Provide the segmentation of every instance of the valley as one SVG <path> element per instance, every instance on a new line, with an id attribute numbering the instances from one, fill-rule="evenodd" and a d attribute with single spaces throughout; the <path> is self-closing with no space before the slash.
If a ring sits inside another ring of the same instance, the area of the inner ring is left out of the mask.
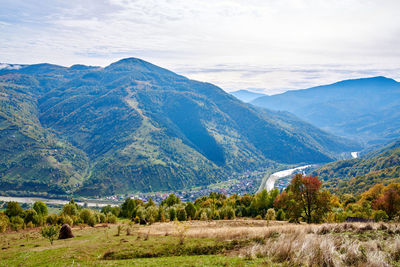
<path id="1" fill-rule="evenodd" d="M 231 176 L 236 173 L 254 172 L 259 169 L 272 170 L 281 165 L 299 165 L 331 162 L 361 148 L 359 144 L 320 130 L 290 114 L 259 109 L 238 100 L 212 84 L 194 81 L 137 58 L 126 58 L 104 68 L 76 65 L 69 68 L 50 64 L 24 65 L 17 69 L 0 69 L 0 90 L 7 98 L 0 98 L 1 142 L 2 152 L 0 159 L 0 192 L 16 196 L 26 195 L 51 198 L 58 197 L 67 198 L 71 196 L 100 197 L 137 192 L 147 193 L 189 191 L 193 188 L 216 184 L 238 178 Z M 258 185 L 247 186 L 247 192 L 252 193 Z M 235 193 L 244 192 L 238 182 Z"/>

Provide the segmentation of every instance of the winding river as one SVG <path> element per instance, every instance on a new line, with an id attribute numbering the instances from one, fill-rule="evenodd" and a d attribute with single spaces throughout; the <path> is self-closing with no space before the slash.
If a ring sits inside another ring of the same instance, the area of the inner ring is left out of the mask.
<path id="1" fill-rule="evenodd" d="M 285 170 L 276 172 L 272 174 L 268 177 L 266 182 L 265 185 L 265 189 L 268 191 L 272 190 L 276 181 L 281 178 L 287 177 L 287 176 L 291 175 L 297 171 L 299 171 L 303 170 L 312 166 L 313 165 L 304 165 L 306 166 L 302 166 L 295 168 Z"/>
<path id="2" fill-rule="evenodd" d="M 69 201 L 56 199 L 51 199 L 35 197 L 12 197 L 0 196 L 0 201 L 10 202 L 11 201 L 22 203 L 25 203 L 32 204 L 37 201 L 41 201 L 47 204 L 53 204 L 64 205 L 68 203 L 69 203 Z M 109 205 L 113 206 L 116 204 L 108 203 L 110 204 L 91 202 L 80 202 L 76 201 L 77 204 L 81 206 L 87 204 L 88 207 L 103 207 Z"/>

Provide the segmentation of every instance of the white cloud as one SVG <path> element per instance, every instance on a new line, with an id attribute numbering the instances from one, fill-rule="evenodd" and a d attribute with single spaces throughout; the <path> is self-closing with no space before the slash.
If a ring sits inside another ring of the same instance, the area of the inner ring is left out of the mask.
<path id="1" fill-rule="evenodd" d="M 133 56 L 142 58 L 197 79 L 213 82 L 228 90 L 244 88 L 264 88 L 270 92 L 321 84 L 368 73 L 378 73 L 397 78 L 399 73 L 400 17 L 398 13 L 400 2 L 396 0 L 339 0 L 335 1 L 311 0 L 140 0 L 133 1 L 123 0 L 100 1 L 96 0 L 77 1 L 38 1 L 4 0 L 0 5 L 0 32 L 3 40 L 0 46 L 0 62 L 21 63 L 48 62 L 65 65 L 80 63 L 103 66 L 123 57 Z M 224 64 L 230 71 L 204 71 L 205 69 L 216 68 Z M 340 71 L 325 66 L 332 64 L 340 66 Z M 303 69 L 315 69 L 315 73 L 302 72 Z M 297 72 L 290 71 L 293 67 L 301 71 Z"/>

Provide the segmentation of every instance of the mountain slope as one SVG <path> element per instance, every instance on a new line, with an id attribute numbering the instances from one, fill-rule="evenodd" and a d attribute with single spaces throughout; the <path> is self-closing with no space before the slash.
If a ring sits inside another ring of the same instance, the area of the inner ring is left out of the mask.
<path id="1" fill-rule="evenodd" d="M 16 92 L 15 99 L 1 98 L 0 105 L 2 112 L 10 106 L 15 107 L 8 117 L 2 113 L 1 141 L 6 143 L 14 133 L 10 130 L 17 126 L 27 130 L 27 136 L 36 129 L 48 138 L 35 137 L 26 153 L 36 153 L 36 159 L 22 153 L 20 148 L 9 149 L 9 156 L 3 158 L 1 163 L 0 182 L 5 183 L 13 179 L 20 184 L 19 190 L 30 190 L 23 186 L 24 182 L 56 185 L 61 190 L 72 190 L 81 195 L 100 195 L 134 191 L 172 190 L 207 184 L 225 179 L 230 173 L 270 166 L 276 162 L 292 164 L 305 162 L 310 163 L 331 161 L 344 151 L 351 151 L 357 148 L 347 141 L 325 133 L 307 124 L 307 131 L 302 131 L 300 125 L 304 124 L 296 118 L 268 111 L 261 111 L 238 100 L 214 85 L 191 80 L 136 58 L 127 58 L 103 68 L 75 65 L 69 68 L 45 64 L 22 66 L 19 70 L 0 69 L 1 89 L 4 94 Z M 32 164 L 33 173 L 24 176 L 9 166 L 20 166 L 24 160 Z M 50 166 L 54 169 L 50 173 L 57 172 L 57 180 L 50 178 L 49 172 L 42 172 Z M 45 151 L 35 152 L 38 145 L 45 147 Z M 25 116 L 30 117 L 28 121 L 14 119 Z M 29 110 L 19 107 L 19 103 L 29 106 Z M 46 160 L 49 154 L 56 159 Z M 19 84 L 26 82 L 22 90 Z"/>
<path id="2" fill-rule="evenodd" d="M 326 165 L 316 170 L 313 174 L 318 176 L 324 180 L 324 183 L 327 188 L 333 191 L 341 193 L 351 193 L 358 194 L 364 192 L 374 185 L 380 183 L 387 185 L 387 184 L 400 182 L 400 141 L 398 141 L 382 149 L 368 153 L 361 158 L 334 162 Z"/>
<path id="3" fill-rule="evenodd" d="M 265 94 L 259 93 L 254 92 L 246 90 L 237 90 L 239 91 L 230 92 L 230 94 L 231 94 L 240 100 L 247 103 L 252 101 L 259 97 L 266 96 Z"/>
<path id="4" fill-rule="evenodd" d="M 251 103 L 258 106 L 275 110 L 279 110 L 288 111 L 322 129 L 337 135 L 362 141 L 370 144 L 381 143 L 385 143 L 400 137 L 400 98 L 400 84 L 394 80 L 383 77 L 370 78 L 350 80 L 343 81 L 329 85 L 315 87 L 307 89 L 290 91 L 276 95 L 261 97 L 254 100 Z"/>

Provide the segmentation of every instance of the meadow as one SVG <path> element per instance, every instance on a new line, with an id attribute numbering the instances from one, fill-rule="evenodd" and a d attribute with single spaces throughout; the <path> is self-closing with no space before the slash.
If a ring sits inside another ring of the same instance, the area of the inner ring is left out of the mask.
<path id="1" fill-rule="evenodd" d="M 351 223 L 329 224 L 292 224 L 285 222 L 248 219 L 237 219 L 235 220 L 167 222 L 143 226 L 134 224 L 127 220 L 119 220 L 117 224 L 98 224 L 93 227 L 86 226 L 72 227 L 75 238 L 64 240 L 55 240 L 53 245 L 41 236 L 39 228 L 8 232 L 0 234 L 0 266 L 179 266 L 377 266 L 400 266 L 400 225 L 395 223 Z"/>

